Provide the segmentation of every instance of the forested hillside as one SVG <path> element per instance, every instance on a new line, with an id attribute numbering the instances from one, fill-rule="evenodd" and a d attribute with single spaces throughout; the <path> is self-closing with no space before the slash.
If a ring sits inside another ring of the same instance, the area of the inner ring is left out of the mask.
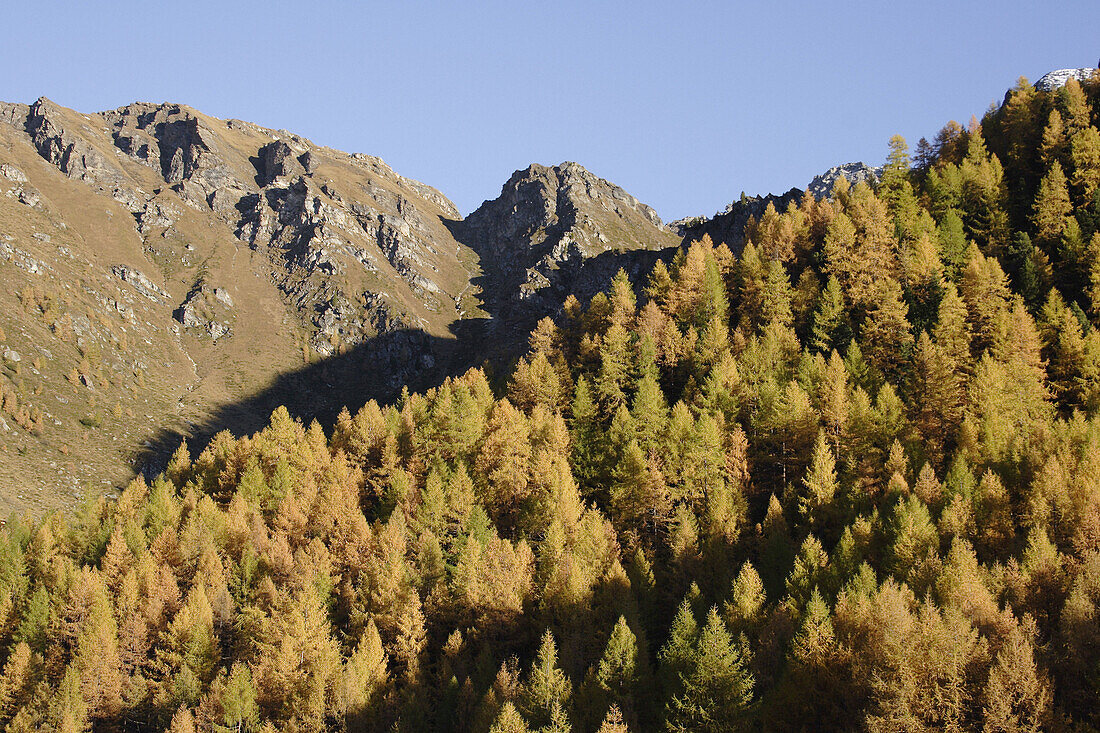
<path id="1" fill-rule="evenodd" d="M 267 429 L 247 438 L 221 433 L 196 456 L 181 447 L 162 476 L 133 482 L 117 501 L 100 500 L 75 519 L 9 520 L 0 539 L 0 721 L 11 730 L 452 730 L 488 733 L 519 731 L 940 730 L 1091 730 L 1100 726 L 1100 207 L 1100 78 L 1042 93 L 1022 81 L 1003 105 L 965 127 L 952 122 L 911 157 L 896 136 L 880 185 L 838 183 L 827 200 L 811 196 L 748 224 L 741 254 L 705 238 L 633 284 L 624 273 L 586 305 L 571 297 L 559 319 L 539 322 L 527 354 L 499 385 L 479 369 L 388 406 L 372 402 L 327 430 L 276 410 Z"/>

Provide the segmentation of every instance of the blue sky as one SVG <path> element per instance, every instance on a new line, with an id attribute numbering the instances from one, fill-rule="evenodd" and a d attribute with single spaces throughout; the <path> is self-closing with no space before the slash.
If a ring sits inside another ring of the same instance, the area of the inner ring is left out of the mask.
<path id="1" fill-rule="evenodd" d="M 835 164 L 857 160 L 881 163 L 889 136 L 900 132 L 913 146 L 922 135 L 931 138 L 946 120 L 979 115 L 1023 74 L 1033 81 L 1050 69 L 1096 65 L 1100 50 L 1100 2 L 1071 2 L 767 2 L 499 2 L 277 2 L 36 2 L 5 7 L 5 42 L 0 53 L 0 100 L 28 102 L 42 95 L 86 113 L 137 101 L 181 101 L 216 117 L 233 117 L 297 132 L 322 145 L 381 156 L 399 172 L 438 187 L 466 213 L 497 193 L 512 171 L 530 164 L 574 160 L 654 206 L 664 219 L 715 212 L 741 193 L 783 192 Z"/>

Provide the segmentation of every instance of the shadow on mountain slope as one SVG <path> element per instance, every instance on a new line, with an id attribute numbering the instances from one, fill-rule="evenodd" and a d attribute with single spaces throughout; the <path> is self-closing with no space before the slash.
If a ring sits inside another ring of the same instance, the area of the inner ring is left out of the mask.
<path id="1" fill-rule="evenodd" d="M 638 288 L 657 259 L 672 257 L 677 247 L 656 251 L 606 252 L 558 271 L 550 283 L 527 298 L 481 297 L 489 318 L 463 319 L 450 324 L 451 336 L 437 336 L 418 329 L 405 329 L 387 332 L 344 351 L 282 375 L 262 391 L 217 409 L 205 420 L 185 431 L 162 427 L 140 452 L 135 463 L 146 476 L 156 475 L 184 439 L 195 456 L 215 434 L 225 429 L 238 436 L 255 433 L 267 425 L 272 412 L 281 405 L 307 423 L 315 418 L 328 431 L 345 405 L 353 414 L 371 399 L 384 404 L 395 402 L 406 385 L 411 392 L 425 391 L 476 366 L 486 366 L 492 374 L 505 374 L 526 349 L 528 333 L 542 316 L 556 316 L 568 294 L 575 294 L 584 304 L 595 294 L 607 289 L 618 270 L 624 268 Z M 490 273 L 473 280 L 482 293 L 500 293 L 499 280 Z"/>

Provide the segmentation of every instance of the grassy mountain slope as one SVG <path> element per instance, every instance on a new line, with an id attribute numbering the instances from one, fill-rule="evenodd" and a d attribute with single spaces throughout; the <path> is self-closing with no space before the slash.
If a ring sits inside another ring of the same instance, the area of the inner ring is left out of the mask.
<path id="1" fill-rule="evenodd" d="M 119 486 L 142 462 L 164 458 L 182 436 L 208 437 L 220 429 L 255 430 L 278 404 L 287 404 L 298 416 L 334 415 L 341 405 L 395 395 L 406 382 L 425 384 L 491 355 L 507 360 L 539 317 L 555 312 L 569 291 L 595 293 L 626 260 L 605 256 L 594 275 L 584 264 L 602 254 L 673 246 L 674 236 L 627 194 L 572 164 L 571 175 L 589 188 L 578 200 L 564 179 L 518 195 L 533 209 L 565 205 L 580 224 L 553 222 L 559 236 L 596 237 L 595 221 L 607 229 L 563 266 L 550 252 L 527 256 L 541 244 L 533 230 L 503 244 L 465 225 L 451 201 L 430 186 L 405 178 L 377 158 L 320 147 L 291 133 L 207 116 L 185 106 L 140 103 L 98 114 L 81 114 L 42 99 L 32 105 L 0 104 L 0 266 L 6 286 L 0 296 L 1 348 L 7 349 L 3 382 L 9 405 L 0 428 L 0 509 L 72 507 L 83 496 Z M 537 282 L 501 276 L 517 260 L 544 269 Z M 489 231 L 510 227 L 515 214 L 498 206 L 493 216 L 478 219 Z M 484 349 L 488 327 L 496 348 Z"/>

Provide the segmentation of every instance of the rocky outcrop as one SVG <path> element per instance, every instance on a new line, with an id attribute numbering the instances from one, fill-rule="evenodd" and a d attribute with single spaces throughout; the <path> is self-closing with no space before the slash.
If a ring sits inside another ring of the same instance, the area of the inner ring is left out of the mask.
<path id="1" fill-rule="evenodd" d="M 485 203 L 455 227 L 459 237 L 479 254 L 484 278 L 483 293 L 490 312 L 505 314 L 514 322 L 539 314 L 555 313 L 569 293 L 584 299 L 598 291 L 620 267 L 637 271 L 644 262 L 653 263 L 652 252 L 676 245 L 676 238 L 652 209 L 617 186 L 594 175 L 576 163 L 568 162 L 552 167 L 533 165 L 516 172 L 503 186 L 499 197 Z"/>
<path id="2" fill-rule="evenodd" d="M 194 206 L 207 206 L 216 211 L 226 211 L 232 209 L 248 189 L 221 153 L 215 133 L 190 109 L 180 105 L 157 105 L 137 103 L 101 115 L 110 126 L 114 145 L 133 159 L 160 171 L 165 182 L 172 185 L 185 201 Z"/>
<path id="3" fill-rule="evenodd" d="M 569 231 L 575 232 L 574 240 L 578 247 L 585 246 L 593 252 L 606 250 L 608 241 L 597 220 L 590 215 L 595 211 L 605 210 L 628 222 L 643 220 L 654 230 L 666 229 L 653 210 L 613 184 L 595 176 L 576 163 L 567 162 L 555 167 L 532 165 L 515 173 L 504 185 L 498 198 L 484 203 L 465 220 L 465 228 L 486 243 L 490 254 L 524 254 L 515 251 L 517 244 L 525 245 L 520 249 L 535 250 L 543 241 L 554 239 Z"/>
<path id="4" fill-rule="evenodd" d="M 429 306 L 439 308 L 443 288 L 434 275 L 446 264 L 435 262 L 442 248 L 437 241 L 440 235 L 429 226 L 433 217 L 407 197 L 379 187 L 366 202 L 340 194 L 332 185 L 315 186 L 299 156 L 286 155 L 287 147 L 268 147 L 273 166 L 263 168 L 271 181 L 262 191 L 243 200 L 236 236 L 254 248 L 265 248 L 282 256 L 285 268 L 280 280 L 283 290 L 297 299 L 313 299 L 321 315 L 312 319 L 319 332 L 311 342 L 319 353 L 330 353 L 333 338 L 345 344 L 355 344 L 402 320 L 394 314 L 398 309 L 376 290 L 351 293 L 333 283 L 333 277 L 391 272 L 408 286 L 415 298 Z M 364 314 L 346 304 L 358 300 L 365 302 L 368 313 Z M 293 171 L 300 173 L 294 181 L 286 181 L 283 174 Z"/>
<path id="5" fill-rule="evenodd" d="M 135 465 L 134 437 L 92 432 L 105 411 L 149 415 L 148 424 L 176 424 L 185 433 L 207 437 L 226 427 L 242 434 L 260 427 L 280 403 L 302 416 L 333 420 L 342 405 L 395 397 L 403 384 L 422 390 L 485 360 L 509 361 L 525 348 L 528 331 L 540 317 L 556 314 L 570 293 L 586 301 L 624 268 L 639 283 L 657 257 L 674 253 L 678 240 L 649 206 L 573 162 L 516 171 L 495 198 L 464 221 L 453 203 L 435 188 L 399 175 L 379 158 L 320 147 L 290 132 L 212 118 L 183 105 L 137 103 L 99 114 L 80 114 L 43 99 L 30 106 L 0 104 L 0 269 L 8 287 L 0 291 L 0 313 L 24 313 L 20 327 L 3 330 L 30 376 L 49 372 L 57 401 L 41 399 L 59 414 L 53 445 L 72 445 L 77 465 L 90 466 L 98 456 L 116 456 L 123 474 Z M 148 449 L 158 455 L 178 447 L 177 433 Z M 41 451 L 46 443 L 26 443 L 28 452 Z"/>
<path id="6" fill-rule="evenodd" d="M 260 156 L 259 175 L 261 185 L 266 186 L 274 182 L 279 178 L 294 178 L 307 173 L 307 163 L 316 169 L 316 159 L 307 152 L 293 150 L 284 140 L 277 140 L 261 148 L 259 152 Z"/>
<path id="7" fill-rule="evenodd" d="M 1041 77 L 1034 85 L 1037 90 L 1047 92 L 1061 88 L 1072 78 L 1078 81 L 1084 81 L 1091 78 L 1096 72 L 1097 68 L 1079 68 L 1075 69 L 1060 69 L 1049 72 Z"/>
<path id="8" fill-rule="evenodd" d="M 53 269 L 47 264 L 34 257 L 29 253 L 19 248 L 14 246 L 7 241 L 0 241 L 0 260 L 12 262 L 16 267 L 31 275 L 38 275 Z"/>
<path id="9" fill-rule="evenodd" d="M 771 204 L 778 212 L 783 213 L 793 203 L 801 199 L 803 193 L 800 189 L 792 188 L 787 193 L 780 195 L 769 194 L 765 196 L 747 196 L 743 193 L 739 200 L 727 205 L 723 211 L 719 212 L 712 218 L 696 217 L 675 222 L 675 231 L 686 243 L 699 240 L 708 235 L 715 244 L 726 244 L 736 253 L 740 252 L 744 243 L 744 229 L 750 218 L 759 219 Z"/>
<path id="10" fill-rule="evenodd" d="M 234 306 L 233 300 L 226 289 L 219 287 L 212 287 L 204 281 L 199 281 L 191 290 L 185 299 L 173 313 L 173 317 L 185 328 L 198 335 L 207 336 L 214 341 L 231 334 L 231 319 Z"/>
<path id="11" fill-rule="evenodd" d="M 139 233 L 146 235 L 158 228 L 165 229 L 172 226 L 180 217 L 182 213 L 178 207 L 164 201 L 152 200 L 144 203 L 137 211 L 132 210 L 135 214 Z"/>
<path id="12" fill-rule="evenodd" d="M 30 185 L 27 176 L 18 168 L 9 164 L 0 164 L 0 179 L 15 184 L 9 188 L 0 182 L 0 187 L 3 191 L 4 195 L 30 207 L 37 207 L 41 201 L 41 196 L 37 189 Z"/>
<path id="13" fill-rule="evenodd" d="M 82 136 L 73 131 L 66 119 L 66 111 L 43 96 L 29 107 L 25 123 L 25 129 L 41 156 L 71 178 L 76 178 L 105 187 L 115 186 L 122 182 L 123 176 L 119 169 L 108 162 L 102 153 Z"/>
<path id="14" fill-rule="evenodd" d="M 120 280 L 130 285 L 141 294 L 150 299 L 155 301 L 159 298 L 166 299 L 170 297 L 168 293 L 149 279 L 145 274 L 128 266 L 119 264 L 112 267 L 111 272 Z"/>
<path id="15" fill-rule="evenodd" d="M 844 178 L 852 185 L 862 182 L 867 182 L 873 186 L 880 180 L 883 170 L 882 166 L 874 167 L 868 166 L 862 162 L 854 162 L 833 167 L 815 177 L 806 188 L 817 199 L 827 198 L 832 192 L 834 186 L 840 178 Z"/>
<path id="16" fill-rule="evenodd" d="M 2 177 L 9 181 L 16 183 L 26 183 L 28 180 L 25 174 L 18 168 L 9 164 L 2 164 L 0 167 L 0 177 Z"/>
<path id="17" fill-rule="evenodd" d="M 30 109 L 28 105 L 16 103 L 0 102 L 0 122 L 5 123 L 14 127 L 25 128 L 27 117 Z"/>

